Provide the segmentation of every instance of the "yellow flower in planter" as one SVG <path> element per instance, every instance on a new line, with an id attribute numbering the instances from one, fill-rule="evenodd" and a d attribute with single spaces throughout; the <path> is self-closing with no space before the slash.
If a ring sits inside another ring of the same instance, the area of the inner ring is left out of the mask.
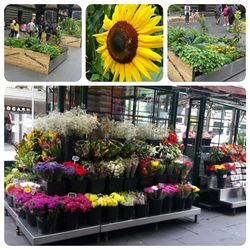
<path id="1" fill-rule="evenodd" d="M 197 186 L 193 185 L 192 184 L 192 188 L 193 192 L 200 192 L 200 190 Z"/>
<path id="2" fill-rule="evenodd" d="M 156 7 L 144 4 L 139 5 L 135 4 L 122 4 L 116 6 L 111 20 L 105 15 L 102 28 L 107 31 L 95 35 L 97 42 L 102 45 L 96 51 L 101 54 L 101 57 L 104 62 L 104 74 L 111 69 L 113 76 L 113 81 L 116 81 L 119 77 L 119 81 L 142 81 L 141 76 L 143 76 L 147 79 L 152 80 L 151 76 L 149 72 L 154 72 L 159 73 L 160 69 L 153 61 L 162 63 L 162 56 L 152 50 L 152 48 L 163 48 L 163 35 L 152 35 L 153 33 L 162 31 L 164 26 L 157 26 L 161 20 L 161 16 L 155 14 Z"/>

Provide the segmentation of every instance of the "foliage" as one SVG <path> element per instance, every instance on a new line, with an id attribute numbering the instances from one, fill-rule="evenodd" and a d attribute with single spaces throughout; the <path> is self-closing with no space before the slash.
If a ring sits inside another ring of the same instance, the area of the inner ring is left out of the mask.
<path id="1" fill-rule="evenodd" d="M 102 31 L 102 22 L 100 22 L 104 17 L 105 14 L 109 16 L 113 11 L 113 7 L 115 6 L 109 5 L 90 5 L 87 7 L 86 16 L 86 43 L 88 47 L 86 51 L 86 71 L 87 69 L 86 75 L 89 80 L 94 81 L 111 81 L 112 79 L 110 72 L 107 72 L 104 76 L 103 63 L 101 57 L 97 55 L 96 49 L 98 48 L 98 44 L 92 34 L 96 34 Z"/>
<path id="2" fill-rule="evenodd" d="M 20 172 L 17 168 L 13 168 L 11 172 L 7 175 L 4 178 L 4 185 L 7 186 L 5 185 L 15 182 L 13 181 L 24 180 L 29 181 L 29 180 L 31 181 L 35 179 L 34 175 L 30 173 Z"/>
<path id="3" fill-rule="evenodd" d="M 20 38 L 9 38 L 5 39 L 5 45 L 8 46 L 16 48 L 20 48 L 32 50 L 32 51 L 48 54 L 52 60 L 65 51 L 60 47 L 54 44 L 46 43 L 40 43 L 38 39 L 33 37 L 22 37 Z"/>
<path id="4" fill-rule="evenodd" d="M 72 18 L 66 18 L 66 19 L 62 21 L 57 25 L 60 27 L 60 31 L 62 35 L 77 37 L 81 38 L 82 34 L 81 33 L 82 26 L 81 24 L 81 20 L 76 20 Z"/>
<path id="5" fill-rule="evenodd" d="M 209 32 L 209 29 L 207 24 L 206 21 L 204 14 L 201 14 L 198 20 L 199 24 L 200 24 L 202 33 L 206 34 L 207 33 Z"/>
<path id="6" fill-rule="evenodd" d="M 195 72 L 204 73 L 210 73 L 208 72 L 214 71 L 226 64 L 228 61 L 225 56 L 220 54 L 213 50 L 205 47 L 202 49 L 192 46 L 187 45 L 185 46 L 184 46 L 183 50 L 178 53 L 178 56 L 185 62 L 190 65 L 191 65 Z"/>
<path id="7" fill-rule="evenodd" d="M 178 12 L 181 14 L 184 14 L 184 9 L 180 6 L 182 5 L 176 4 L 178 5 L 170 5 L 168 9 L 168 11 L 169 13 Z"/>

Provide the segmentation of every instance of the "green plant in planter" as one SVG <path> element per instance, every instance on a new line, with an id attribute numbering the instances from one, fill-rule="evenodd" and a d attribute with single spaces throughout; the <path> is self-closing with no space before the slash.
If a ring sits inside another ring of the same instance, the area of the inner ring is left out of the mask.
<path id="1" fill-rule="evenodd" d="M 204 14 L 202 14 L 198 20 L 199 24 L 200 24 L 202 33 L 206 34 L 207 33 L 209 32 L 209 29 L 207 24 L 206 21 Z"/>
<path id="2" fill-rule="evenodd" d="M 184 46 L 183 50 L 178 53 L 178 56 L 185 62 L 190 65 L 191 65 L 195 72 L 203 73 L 205 74 L 216 70 L 221 67 L 227 63 L 227 60 L 224 55 L 222 55 L 211 49 L 203 47 L 203 49 L 192 46 L 187 45 L 185 46 Z"/>
<path id="3" fill-rule="evenodd" d="M 72 36 L 81 38 L 81 21 L 73 19 L 74 18 L 66 18 L 66 19 L 59 23 L 59 25 L 61 32 L 62 35 Z"/>

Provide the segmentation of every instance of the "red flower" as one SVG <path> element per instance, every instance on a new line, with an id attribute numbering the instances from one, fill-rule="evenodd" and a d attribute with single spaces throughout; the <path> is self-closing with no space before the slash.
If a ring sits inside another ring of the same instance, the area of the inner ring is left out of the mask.
<path id="1" fill-rule="evenodd" d="M 177 140 L 177 136 L 175 132 L 171 132 L 168 137 L 168 142 L 171 144 L 176 144 Z"/>
<path id="2" fill-rule="evenodd" d="M 78 164 L 75 164 L 75 171 L 76 175 L 80 176 L 84 176 L 87 172 L 87 170 L 82 166 Z"/>

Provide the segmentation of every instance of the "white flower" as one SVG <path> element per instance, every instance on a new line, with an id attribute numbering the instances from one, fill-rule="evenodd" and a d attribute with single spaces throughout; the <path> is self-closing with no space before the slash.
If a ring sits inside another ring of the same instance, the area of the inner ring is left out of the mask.
<path id="1" fill-rule="evenodd" d="M 109 132 L 110 138 L 125 138 L 129 140 L 130 139 L 134 138 L 136 135 L 136 128 L 134 124 L 133 124 L 129 121 L 124 121 L 122 122 L 111 120 L 109 124 Z"/>

